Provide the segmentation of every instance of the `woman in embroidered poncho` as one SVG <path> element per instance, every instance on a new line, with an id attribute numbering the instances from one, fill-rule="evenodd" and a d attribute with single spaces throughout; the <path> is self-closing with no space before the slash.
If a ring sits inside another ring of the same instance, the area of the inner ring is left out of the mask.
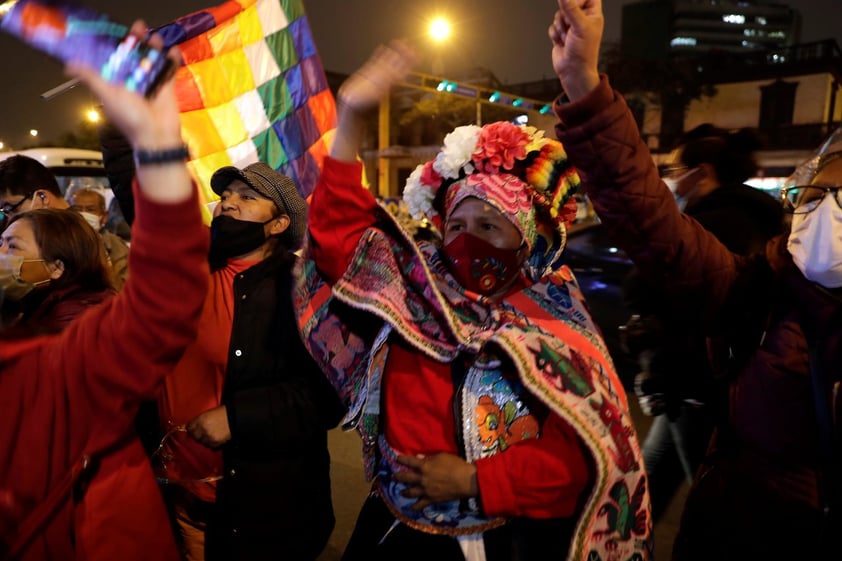
<path id="1" fill-rule="evenodd" d="M 367 477 L 374 479 L 371 495 L 363 507 L 343 559 L 576 559 L 648 559 L 652 529 L 645 480 L 637 442 L 631 427 L 625 395 L 570 270 L 558 263 L 565 239 L 565 221 L 576 213 L 571 195 L 580 183 L 560 144 L 531 128 L 505 123 L 460 127 L 448 136 L 436 160 L 419 167 L 408 180 L 404 199 L 416 216 L 427 215 L 443 234 L 442 244 L 415 242 L 361 185 L 362 168 L 356 159 L 363 112 L 373 107 L 408 71 L 413 57 L 401 43 L 379 49 L 339 92 L 339 122 L 336 137 L 311 203 L 309 252 L 296 295 L 300 326 L 306 344 L 348 407 L 345 426 L 361 432 Z"/>

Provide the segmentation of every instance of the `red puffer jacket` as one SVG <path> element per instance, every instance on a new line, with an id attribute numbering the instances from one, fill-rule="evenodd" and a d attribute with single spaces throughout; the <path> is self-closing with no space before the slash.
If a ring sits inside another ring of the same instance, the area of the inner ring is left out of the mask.
<path id="1" fill-rule="evenodd" d="M 821 376 L 823 389 L 828 398 L 833 392 L 832 383 L 842 375 L 842 305 L 840 297 L 804 279 L 785 250 L 785 237 L 771 241 L 765 255 L 743 258 L 734 255 L 692 219 L 680 213 L 669 190 L 664 185 L 624 101 L 603 76 L 600 86 L 578 102 L 554 107 L 562 122 L 556 127 L 558 135 L 581 176 L 597 212 L 613 238 L 647 274 L 664 277 L 677 310 L 702 323 L 710 335 L 725 342 L 735 356 L 728 364 L 733 371 L 729 395 L 712 451 L 698 475 L 687 504 L 675 553 L 678 559 L 783 558 L 808 558 L 817 552 L 822 537 L 842 532 L 842 525 L 835 516 L 822 517 L 820 503 L 833 498 L 832 488 L 842 485 L 837 475 L 820 487 L 820 454 L 832 446 L 820 446 L 808 353 Z M 833 525 L 822 535 L 823 524 Z"/>
<path id="2" fill-rule="evenodd" d="M 121 294 L 89 310 L 59 335 L 14 341 L 0 339 L 0 559 L 33 520 L 29 517 L 46 503 L 51 492 L 68 479 L 68 474 L 86 455 L 93 460 L 73 492 L 62 495 L 51 515 L 42 523 L 18 561 L 65 560 L 107 561 L 174 560 L 179 559 L 164 505 L 132 423 L 140 401 L 151 397 L 165 374 L 169 372 L 186 345 L 194 338 L 200 310 L 207 290 L 207 230 L 202 225 L 197 197 L 175 205 L 155 204 L 139 196 L 130 261 L 133 273 Z"/>

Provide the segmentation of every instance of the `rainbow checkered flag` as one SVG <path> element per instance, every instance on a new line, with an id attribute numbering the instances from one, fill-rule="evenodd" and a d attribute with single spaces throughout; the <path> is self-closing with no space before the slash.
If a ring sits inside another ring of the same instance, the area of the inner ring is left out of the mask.
<path id="1" fill-rule="evenodd" d="M 178 46 L 185 63 L 177 72 L 176 83 L 184 136 L 191 153 L 190 168 L 206 203 L 218 198 L 210 188 L 210 178 L 218 168 L 230 165 L 241 167 L 257 161 L 262 161 L 295 180 L 304 198 L 312 192 L 327 150 L 326 139 L 335 127 L 335 105 L 311 33 L 301 0 L 232 0 L 218 6 L 190 14 L 156 30 L 162 35 L 167 46 Z"/>

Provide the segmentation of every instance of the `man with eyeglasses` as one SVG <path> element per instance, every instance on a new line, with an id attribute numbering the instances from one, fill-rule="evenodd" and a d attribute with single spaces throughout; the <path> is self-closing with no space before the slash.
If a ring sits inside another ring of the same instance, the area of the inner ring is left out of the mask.
<path id="1" fill-rule="evenodd" d="M 44 166 L 36 160 L 22 155 L 16 155 L 0 162 L 0 230 L 4 229 L 8 220 L 15 215 L 32 209 L 43 208 L 65 209 L 70 206 L 64 199 L 54 175 Z"/>
<path id="2" fill-rule="evenodd" d="M 842 156 L 842 151 L 830 153 L 819 158 L 816 167 L 816 174 L 810 185 L 797 185 L 786 188 L 781 192 L 785 210 L 793 214 L 791 231 L 787 248 L 791 254 L 795 263 L 807 278 L 825 287 L 839 289 L 842 285 L 842 191 L 842 170 Z"/>
<path id="3" fill-rule="evenodd" d="M 560 121 L 556 130 L 605 228 L 648 278 L 660 279 L 675 312 L 702 326 L 710 338 L 716 370 L 730 387 L 717 418 L 717 429 L 687 499 L 672 558 L 677 561 L 717 559 L 839 559 L 842 530 L 842 247 L 842 128 L 835 132 L 797 173 L 784 191 L 787 208 L 793 213 L 790 231 L 772 239 L 761 253 L 742 257 L 730 251 L 695 220 L 681 213 L 660 177 L 627 104 L 597 67 L 604 22 L 600 0 L 558 1 L 558 13 L 549 28 L 553 65 L 566 96 L 553 104 Z"/>

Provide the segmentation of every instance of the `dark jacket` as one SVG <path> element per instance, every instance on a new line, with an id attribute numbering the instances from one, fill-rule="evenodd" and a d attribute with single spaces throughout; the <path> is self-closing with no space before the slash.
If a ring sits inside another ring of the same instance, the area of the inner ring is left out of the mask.
<path id="1" fill-rule="evenodd" d="M 771 241 L 765 255 L 743 258 L 731 252 L 697 222 L 681 213 L 661 180 L 625 102 L 604 78 L 597 89 L 574 104 L 555 106 L 563 123 L 556 129 L 573 163 L 577 166 L 598 214 L 616 241 L 648 275 L 665 277 L 665 291 L 680 312 L 705 326 L 706 332 L 732 341 L 734 380 L 732 384 L 729 417 L 716 438 L 716 447 L 697 476 L 688 500 L 675 552 L 678 559 L 796 559 L 821 558 L 822 538 L 838 536 L 842 528 L 837 517 L 822 518 L 821 506 L 831 499 L 841 477 L 821 459 L 826 446 L 820 446 L 816 402 L 826 411 L 830 400 L 823 397 L 814 403 L 810 366 L 821 374 L 821 394 L 828 396 L 842 369 L 842 304 L 838 296 L 806 280 L 786 253 L 784 238 Z"/>
<path id="2" fill-rule="evenodd" d="M 129 225 L 133 223 L 135 215 L 133 191 L 131 187 L 135 174 L 135 170 L 132 147 L 126 138 L 112 123 L 105 121 L 103 125 L 98 131 L 102 148 L 103 162 L 109 183 L 125 222 Z"/>
<path id="3" fill-rule="evenodd" d="M 708 347 L 703 326 L 695 318 L 676 312 L 671 299 L 664 297 L 664 276 L 649 277 L 636 266 L 625 280 L 624 295 L 629 309 L 645 318 L 644 323 L 655 333 L 649 334 L 648 363 L 641 389 L 645 394 L 659 393 L 668 413 L 675 416 L 682 401 L 686 399 L 708 403 L 716 398 L 716 387 L 708 358 Z M 769 239 L 781 233 L 783 225 L 783 206 L 767 194 L 743 184 L 722 186 L 688 206 L 685 211 L 735 254 L 748 255 L 764 252 Z"/>
<path id="4" fill-rule="evenodd" d="M 315 559 L 324 548 L 335 524 L 331 498 L 327 430 L 336 426 L 344 411 L 335 393 L 302 344 L 292 306 L 292 269 L 296 256 L 285 252 L 271 256 L 237 276 L 234 283 L 235 307 L 222 400 L 227 410 L 232 439 L 223 447 L 224 478 L 217 483 L 217 505 L 206 529 L 206 560 L 239 560 L 250 561 L 281 558 L 298 561 Z M 134 217 L 131 184 L 134 168 L 129 144 L 112 126 L 100 131 L 106 171 L 126 219 L 130 224 Z M 138 423 L 140 432 L 146 435 L 147 450 L 153 450 L 161 436 L 149 436 L 157 431 L 157 413 L 149 411 L 150 403 Z"/>
<path id="5" fill-rule="evenodd" d="M 722 186 L 687 207 L 684 212 L 692 217 L 713 234 L 730 250 L 740 255 L 747 255 L 764 252 L 767 241 L 782 232 L 783 214 L 782 205 L 769 195 L 744 184 Z"/>
<path id="6" fill-rule="evenodd" d="M 238 275 L 234 281 L 235 307 L 228 361 L 222 400 L 227 409 L 232 438 L 223 448 L 225 477 L 218 483 L 216 517 L 208 526 L 206 551 L 208 559 L 235 559 L 252 560 L 281 558 L 294 560 L 315 559 L 325 546 L 334 526 L 329 473 L 330 463 L 327 445 L 327 430 L 335 426 L 344 412 L 335 393 L 301 343 L 291 302 L 293 254 L 271 257 Z"/>

